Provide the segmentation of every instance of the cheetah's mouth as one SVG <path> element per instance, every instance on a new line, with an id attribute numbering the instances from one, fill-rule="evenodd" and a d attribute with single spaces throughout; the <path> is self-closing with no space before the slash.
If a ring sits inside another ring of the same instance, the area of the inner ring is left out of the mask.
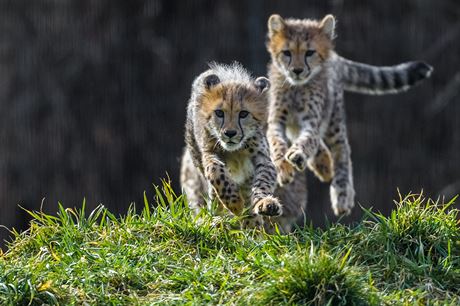
<path id="1" fill-rule="evenodd" d="M 221 146 L 227 151 L 235 151 L 241 148 L 242 144 L 242 142 L 241 141 L 237 142 L 233 141 L 221 141 Z"/>
<path id="2" fill-rule="evenodd" d="M 308 72 L 303 75 L 297 75 L 289 72 L 288 79 L 292 85 L 300 85 L 304 84 L 309 81 L 311 74 L 312 73 Z"/>
<path id="3" fill-rule="evenodd" d="M 302 85 L 303 85 L 307 83 L 316 76 L 321 69 L 320 67 L 314 67 L 313 69 L 309 69 L 309 70 L 300 75 L 296 75 L 292 73 L 288 72 L 286 76 L 289 83 L 295 86 Z"/>
<path id="4" fill-rule="evenodd" d="M 226 145 L 230 147 L 239 146 L 240 144 L 239 142 L 229 141 L 228 142 L 227 140 Z"/>

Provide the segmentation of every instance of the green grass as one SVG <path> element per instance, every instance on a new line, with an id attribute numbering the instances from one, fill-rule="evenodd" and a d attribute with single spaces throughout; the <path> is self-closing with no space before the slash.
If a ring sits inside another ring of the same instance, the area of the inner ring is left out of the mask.
<path id="1" fill-rule="evenodd" d="M 39 212 L 29 212 L 33 218 L 29 230 L 22 233 L 13 231 L 14 238 L 5 253 L 0 255 L 0 305 L 76 304 L 81 305 L 144 305 L 148 304 L 189 305 L 208 304 L 251 305 L 460 305 L 460 233 L 457 210 L 453 208 L 453 200 L 445 205 L 425 199 L 420 195 L 410 195 L 400 199 L 390 217 L 365 210 L 365 219 L 352 227 L 336 224 L 324 230 L 308 227 L 289 235 L 270 235 L 256 231 L 241 231 L 237 229 L 237 220 L 203 214 L 198 219 L 193 218 L 182 196 L 176 196 L 166 182 L 153 200 L 145 199 L 144 207 L 137 211 L 133 205 L 123 217 L 116 217 L 101 205 L 87 216 L 84 208 L 78 209 L 60 207 L 56 217 Z"/>

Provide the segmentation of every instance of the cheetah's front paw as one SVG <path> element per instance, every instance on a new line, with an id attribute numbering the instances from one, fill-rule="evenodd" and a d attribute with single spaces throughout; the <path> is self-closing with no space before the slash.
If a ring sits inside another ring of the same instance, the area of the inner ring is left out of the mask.
<path id="1" fill-rule="evenodd" d="M 352 212 L 351 211 L 354 206 L 354 198 L 355 192 L 353 187 L 349 183 L 343 188 L 332 185 L 330 187 L 330 194 L 332 206 L 335 216 L 348 215 Z"/>
<path id="2" fill-rule="evenodd" d="M 301 172 L 304 171 L 307 165 L 307 157 L 305 153 L 303 151 L 296 147 L 291 147 L 287 152 L 285 156 L 285 157 L 292 166 L 297 170 Z"/>
<path id="3" fill-rule="evenodd" d="M 282 207 L 277 198 L 275 198 L 271 196 L 267 196 L 267 197 L 260 199 L 254 207 L 254 213 L 259 214 L 257 215 L 272 216 L 280 216 L 282 213 Z"/>
<path id="4" fill-rule="evenodd" d="M 279 185 L 282 186 L 286 185 L 290 183 L 294 180 L 295 173 L 295 169 L 293 167 L 287 160 L 283 159 L 283 160 L 279 162 L 275 165 L 277 173 L 277 180 Z"/>

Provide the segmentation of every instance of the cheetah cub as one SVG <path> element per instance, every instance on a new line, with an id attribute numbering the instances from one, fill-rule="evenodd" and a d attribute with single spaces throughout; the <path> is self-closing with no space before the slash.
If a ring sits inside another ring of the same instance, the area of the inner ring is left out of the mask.
<path id="1" fill-rule="evenodd" d="M 303 172 L 307 166 L 323 181 L 331 181 L 330 194 L 333 210 L 336 215 L 349 214 L 354 204 L 354 191 L 349 143 L 347 137 L 343 96 L 344 89 L 358 92 L 376 94 L 396 93 L 407 89 L 430 75 L 432 68 L 423 62 L 410 62 L 388 67 L 377 67 L 350 61 L 340 57 L 333 50 L 333 42 L 335 35 L 335 18 L 329 14 L 320 21 L 305 19 L 284 19 L 278 15 L 272 15 L 268 22 L 268 33 L 267 48 L 271 56 L 268 73 L 271 84 L 267 135 L 270 147 L 271 155 L 277 170 L 277 180 L 281 186 L 292 183 L 296 172 Z"/>
<path id="2" fill-rule="evenodd" d="M 278 216 L 282 214 L 282 207 L 278 199 L 272 195 L 276 186 L 276 170 L 270 158 L 265 132 L 268 107 L 268 91 L 270 84 L 268 79 L 261 77 L 254 80 L 241 65 L 235 63 L 230 66 L 218 64 L 211 64 L 209 69 L 197 77 L 193 83 L 191 98 L 188 103 L 185 135 L 186 147 L 182 157 L 181 174 L 181 185 L 188 199 L 190 207 L 196 212 L 206 207 L 203 195 L 207 195 L 211 200 L 217 200 L 222 210 L 227 210 L 236 215 L 242 215 L 246 208 L 251 217 L 246 219 L 247 225 L 263 225 L 263 216 Z"/>

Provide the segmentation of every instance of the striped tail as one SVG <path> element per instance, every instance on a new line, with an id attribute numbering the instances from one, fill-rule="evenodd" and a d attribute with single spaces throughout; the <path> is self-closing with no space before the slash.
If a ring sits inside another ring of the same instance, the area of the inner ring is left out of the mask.
<path id="1" fill-rule="evenodd" d="M 393 66 L 373 66 L 348 60 L 340 57 L 342 72 L 342 80 L 347 91 L 376 95 L 388 94 L 402 92 L 417 84 L 431 75 L 433 68 L 429 65 L 420 61 L 412 61 Z"/>

